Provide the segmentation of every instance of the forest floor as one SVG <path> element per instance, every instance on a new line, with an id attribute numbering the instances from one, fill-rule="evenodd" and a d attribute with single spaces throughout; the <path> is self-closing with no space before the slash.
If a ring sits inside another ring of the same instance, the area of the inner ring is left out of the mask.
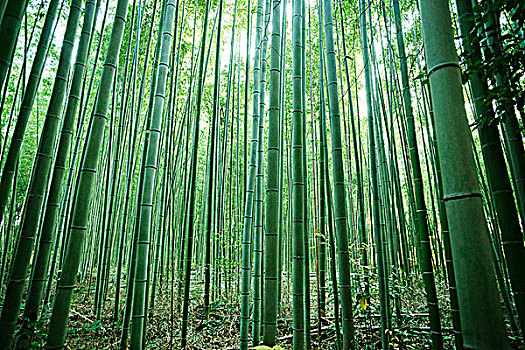
<path id="1" fill-rule="evenodd" d="M 214 297 L 210 317 L 205 319 L 202 304 L 202 284 L 192 281 L 188 338 L 188 349 L 238 349 L 239 343 L 240 301 L 226 298 L 218 295 Z M 122 311 L 118 323 L 111 319 L 113 300 L 108 299 L 105 304 L 101 320 L 97 321 L 93 311 L 94 282 L 85 281 L 75 293 L 71 309 L 66 349 L 118 349 L 121 330 Z M 428 318 L 421 280 L 413 278 L 411 282 L 397 288 L 401 310 L 401 320 L 393 319 L 395 331 L 391 331 L 391 346 L 395 349 L 424 349 L 431 348 Z M 155 308 L 148 314 L 147 349 L 179 349 L 181 319 L 176 292 L 172 295 L 170 286 L 162 286 L 155 298 Z M 371 301 L 366 303 L 355 296 L 354 316 L 355 336 L 360 349 L 381 349 L 381 329 L 377 291 L 372 290 Z M 314 279 L 312 277 L 312 312 L 311 317 L 312 349 L 335 349 L 335 331 L 332 293 L 327 293 L 327 312 L 321 323 L 321 337 L 319 337 L 319 327 Z M 284 283 L 278 327 L 278 345 L 285 349 L 292 349 L 292 316 L 291 291 Z M 448 294 L 445 283 L 441 282 L 437 284 L 439 302 L 441 310 L 445 349 L 453 348 L 453 332 L 449 315 Z M 51 312 L 47 309 L 42 326 L 38 326 L 33 348 L 39 348 L 44 344 L 46 324 Z M 121 310 L 123 309 L 125 298 L 123 285 L 121 296 Z M 111 288 L 107 295 L 113 295 Z M 392 313 L 396 314 L 395 307 Z"/>

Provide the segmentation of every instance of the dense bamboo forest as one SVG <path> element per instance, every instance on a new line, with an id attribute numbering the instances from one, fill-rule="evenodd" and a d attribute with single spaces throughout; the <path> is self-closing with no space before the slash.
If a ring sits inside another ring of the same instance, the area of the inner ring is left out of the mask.
<path id="1" fill-rule="evenodd" d="M 353 349 L 525 349 L 525 2 L 515 0 L 0 0 L 0 350 L 9 349 Z"/>

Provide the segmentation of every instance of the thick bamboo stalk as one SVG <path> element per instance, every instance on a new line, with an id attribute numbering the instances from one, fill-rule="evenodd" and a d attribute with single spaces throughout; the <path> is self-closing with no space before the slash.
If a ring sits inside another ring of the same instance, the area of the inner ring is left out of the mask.
<path id="1" fill-rule="evenodd" d="M 49 330 L 49 336 L 45 346 L 50 349 L 64 347 L 67 324 L 72 296 L 77 280 L 77 275 L 85 237 L 87 233 L 87 225 L 90 216 L 91 198 L 94 188 L 94 183 L 107 116 L 107 111 L 111 93 L 111 88 L 114 83 L 116 64 L 120 50 L 126 19 L 128 0 L 119 0 L 117 5 L 113 29 L 100 82 L 98 97 L 94 108 L 95 112 L 90 132 L 85 145 L 86 152 L 82 160 L 78 185 L 79 189 L 74 203 L 72 218 L 70 226 L 70 238 L 62 272 L 58 285 Z"/>
<path id="2" fill-rule="evenodd" d="M 423 0 L 420 2 L 423 33 L 434 112 L 438 145 L 442 168 L 444 199 L 448 217 L 453 257 L 455 265 L 461 321 L 463 328 L 464 348 L 485 349 L 494 348 L 509 349 L 504 326 L 491 259 L 487 228 L 484 217 L 481 197 L 471 145 L 462 92 L 460 70 L 454 42 L 448 2 L 444 0 L 433 1 Z"/>

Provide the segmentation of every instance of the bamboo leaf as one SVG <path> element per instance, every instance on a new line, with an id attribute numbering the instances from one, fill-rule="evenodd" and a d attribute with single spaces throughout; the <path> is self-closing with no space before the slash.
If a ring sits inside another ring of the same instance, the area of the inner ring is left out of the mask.
<path id="1" fill-rule="evenodd" d="M 360 301 L 360 305 L 363 310 L 366 310 L 368 306 L 368 304 L 367 299 L 363 296 Z"/>

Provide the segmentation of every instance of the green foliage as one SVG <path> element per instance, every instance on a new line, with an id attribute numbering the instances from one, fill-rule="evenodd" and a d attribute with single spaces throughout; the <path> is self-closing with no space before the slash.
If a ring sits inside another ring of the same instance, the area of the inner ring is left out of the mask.
<path id="1" fill-rule="evenodd" d="M 468 35 L 473 36 L 478 35 L 482 45 L 490 49 L 484 50 L 485 54 L 482 60 L 473 60 L 471 52 L 464 52 L 462 56 L 463 63 L 470 69 L 481 73 L 482 78 L 492 82 L 489 90 L 488 101 L 494 100 L 496 105 L 497 118 L 505 118 L 505 106 L 515 106 L 519 111 L 523 111 L 525 104 L 525 95 L 523 91 L 525 87 L 525 38 L 523 32 L 523 23 L 525 19 L 523 2 L 514 0 L 497 0 L 493 1 L 483 1 L 473 8 L 473 17 L 468 19 L 474 21 L 474 30 Z M 495 84 L 494 78 L 500 75 L 505 84 Z M 493 122 L 489 120 L 481 122 Z"/>
<path id="2" fill-rule="evenodd" d="M 47 338 L 47 324 L 51 316 L 51 311 L 50 307 L 46 305 L 43 309 L 41 317 L 37 321 L 31 322 L 28 318 L 24 318 L 21 320 L 22 326 L 15 331 L 15 336 L 18 340 L 17 348 L 24 349 L 41 349 L 43 344 Z"/>

